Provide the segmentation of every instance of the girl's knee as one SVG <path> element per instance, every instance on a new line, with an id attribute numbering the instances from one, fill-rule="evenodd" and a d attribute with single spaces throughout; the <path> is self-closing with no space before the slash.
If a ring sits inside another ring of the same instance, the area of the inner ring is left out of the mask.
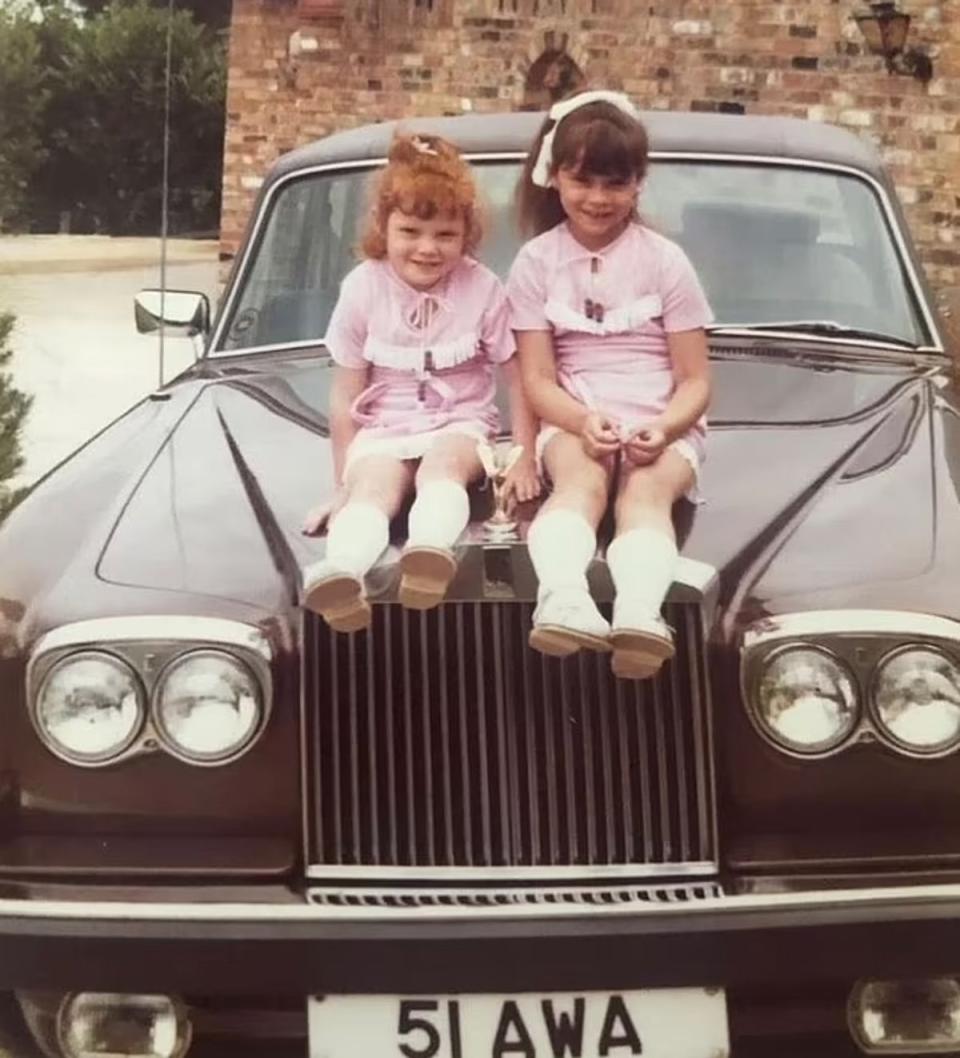
<path id="1" fill-rule="evenodd" d="M 557 506 L 582 511 L 593 519 L 599 519 L 606 508 L 609 497 L 609 491 L 606 479 L 602 477 L 598 479 L 589 479 L 554 487 L 551 496 L 551 502 Z"/>
<path id="2" fill-rule="evenodd" d="M 412 476 L 409 470 L 403 463 L 397 462 L 396 466 L 373 466 L 361 469 L 350 477 L 347 483 L 347 493 L 348 501 L 371 503 L 389 512 L 399 504 L 412 486 Z"/>
<path id="3" fill-rule="evenodd" d="M 435 481 L 450 481 L 466 486 L 481 475 L 483 468 L 475 449 L 463 448 L 428 452 L 423 458 L 415 476 L 416 484 L 420 486 Z"/>
<path id="4" fill-rule="evenodd" d="M 625 508 L 640 505 L 653 508 L 670 508 L 675 500 L 675 490 L 672 484 L 652 472 L 634 471 L 619 487 L 616 505 L 618 512 Z"/>

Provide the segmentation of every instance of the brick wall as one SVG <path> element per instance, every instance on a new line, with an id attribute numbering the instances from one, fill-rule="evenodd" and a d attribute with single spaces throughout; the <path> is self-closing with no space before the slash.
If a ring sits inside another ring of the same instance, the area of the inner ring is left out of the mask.
<path id="1" fill-rule="evenodd" d="M 846 126 L 878 145 L 891 169 L 930 277 L 937 286 L 960 285 L 960 0 L 901 0 L 900 7 L 914 17 L 908 46 L 921 46 L 934 60 L 934 78 L 928 83 L 887 73 L 880 58 L 869 55 L 852 15 L 865 6 L 857 0 L 416 0 L 340 0 L 340 15 L 307 18 L 294 0 L 233 0 L 222 234 L 224 254 L 235 252 L 260 178 L 279 153 L 340 128 L 405 115 L 507 110 L 538 100 L 527 88 L 528 74 L 544 51 L 564 49 L 592 85 L 625 89 L 643 108 L 697 109 L 801 116 Z"/>

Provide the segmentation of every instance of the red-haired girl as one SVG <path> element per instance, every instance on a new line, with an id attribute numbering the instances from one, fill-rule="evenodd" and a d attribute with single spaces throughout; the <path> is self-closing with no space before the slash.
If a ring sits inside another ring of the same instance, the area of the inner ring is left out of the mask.
<path id="1" fill-rule="evenodd" d="M 507 487 L 518 502 L 531 499 L 540 492 L 533 451 L 535 425 L 525 404 L 502 285 L 496 276 L 473 256 L 481 235 L 476 189 L 468 166 L 450 143 L 432 135 L 397 136 L 377 185 L 370 223 L 361 247 L 366 259 L 345 277 L 325 340 L 335 364 L 330 403 L 330 425 L 335 477 L 340 487 L 331 509 L 309 519 L 305 531 L 314 531 L 329 518 L 326 558 L 304 570 L 303 603 L 340 632 L 366 628 L 372 615 L 364 592 L 364 576 L 388 545 L 389 522 L 412 490 L 417 491 L 408 521 L 408 540 L 401 557 L 400 603 L 423 610 L 441 602 L 457 568 L 453 548 L 469 519 L 468 484 L 483 474 L 477 448 L 498 433 L 494 365 L 503 365 L 509 389 L 514 438 L 526 451 L 513 468 Z"/>

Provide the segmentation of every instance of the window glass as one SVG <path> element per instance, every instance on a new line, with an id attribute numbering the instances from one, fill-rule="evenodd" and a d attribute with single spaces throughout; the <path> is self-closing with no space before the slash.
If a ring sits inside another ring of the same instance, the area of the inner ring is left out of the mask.
<path id="1" fill-rule="evenodd" d="M 920 343 L 929 339 L 910 297 L 908 282 L 876 194 L 868 183 L 848 175 L 800 167 L 735 163 L 655 161 L 639 201 L 643 222 L 680 243 L 694 262 L 719 324 L 744 324 L 827 320 Z M 367 211 L 370 171 L 356 170 L 333 174 L 316 174 L 288 181 L 274 195 L 231 308 L 219 349 L 232 351 L 289 343 L 321 342 L 343 277 L 357 261 L 356 248 Z M 478 163 L 475 168 L 485 206 L 486 234 L 479 257 L 504 277 L 519 246 L 513 201 L 520 163 Z"/>

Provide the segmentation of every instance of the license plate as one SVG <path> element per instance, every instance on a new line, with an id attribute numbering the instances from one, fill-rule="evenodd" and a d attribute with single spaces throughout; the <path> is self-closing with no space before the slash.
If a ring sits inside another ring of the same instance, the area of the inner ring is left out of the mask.
<path id="1" fill-rule="evenodd" d="M 730 1051 L 725 996 L 721 989 L 685 988 L 599 992 L 493 995 L 408 996 L 326 996 L 309 999 L 309 1058 L 628 1058 L 637 1054 L 649 1058 L 724 1058 Z"/>

